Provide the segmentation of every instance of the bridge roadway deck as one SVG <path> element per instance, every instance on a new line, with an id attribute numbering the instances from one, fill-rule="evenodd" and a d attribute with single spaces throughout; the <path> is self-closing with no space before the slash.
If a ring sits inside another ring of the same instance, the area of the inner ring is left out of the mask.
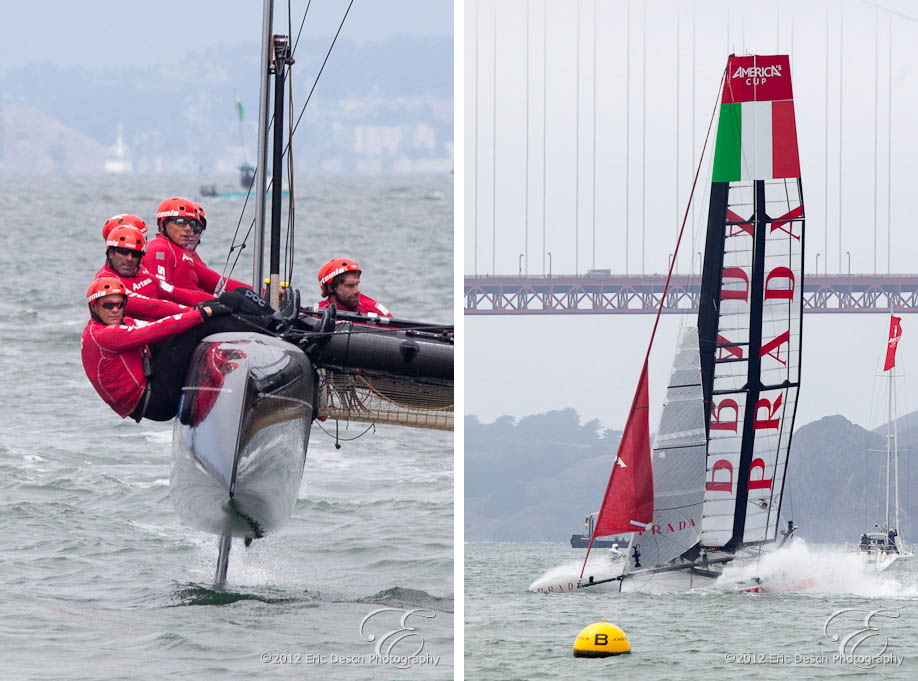
<path id="1" fill-rule="evenodd" d="M 665 283 L 666 275 L 589 275 L 506 275 L 466 275 L 464 280 L 465 314 L 473 315 L 594 314 L 647 314 L 656 312 Z M 897 312 L 918 312 L 918 274 L 847 275 L 827 274 L 823 275 L 806 275 L 804 279 L 804 312 L 811 313 L 888 313 L 891 302 Z M 673 275 L 663 310 L 664 314 L 697 311 L 700 283 L 698 275 Z"/>

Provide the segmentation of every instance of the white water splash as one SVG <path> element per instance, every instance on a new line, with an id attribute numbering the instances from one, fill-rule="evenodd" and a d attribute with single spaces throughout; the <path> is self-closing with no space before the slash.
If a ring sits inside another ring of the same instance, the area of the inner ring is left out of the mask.
<path id="1" fill-rule="evenodd" d="M 567 592 L 575 590 L 580 577 L 583 560 L 575 560 L 548 569 L 528 587 L 530 591 L 541 592 Z M 614 577 L 621 574 L 623 561 L 611 562 L 606 551 L 599 551 L 592 554 L 583 573 L 583 581 L 588 582 L 590 575 L 597 581 Z M 614 590 L 619 590 L 617 585 Z"/>
<path id="2" fill-rule="evenodd" d="M 839 546 L 812 546 L 798 539 L 781 549 L 762 553 L 760 558 L 749 563 L 727 566 L 715 584 L 716 588 L 731 590 L 760 585 L 762 591 L 789 593 L 846 593 L 869 597 L 918 597 L 918 586 L 914 581 L 912 568 L 895 563 L 882 573 L 866 566 L 857 552 L 847 551 Z"/>

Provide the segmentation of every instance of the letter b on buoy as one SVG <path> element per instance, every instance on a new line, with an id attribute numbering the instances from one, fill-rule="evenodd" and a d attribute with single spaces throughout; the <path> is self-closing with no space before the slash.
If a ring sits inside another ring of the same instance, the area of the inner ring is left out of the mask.
<path id="1" fill-rule="evenodd" d="M 578 657 L 586 657 L 599 658 L 630 653 L 631 649 L 630 644 L 624 632 L 616 626 L 602 620 L 586 627 L 579 633 L 573 647 L 573 656 Z"/>

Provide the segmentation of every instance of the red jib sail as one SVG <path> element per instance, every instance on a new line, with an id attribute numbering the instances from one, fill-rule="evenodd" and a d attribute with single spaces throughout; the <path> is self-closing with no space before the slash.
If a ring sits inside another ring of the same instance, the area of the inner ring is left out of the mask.
<path id="1" fill-rule="evenodd" d="M 887 371 L 895 366 L 895 355 L 898 343 L 902 334 L 901 325 L 901 318 L 891 315 L 890 328 L 887 353 L 883 371 Z"/>
<path id="2" fill-rule="evenodd" d="M 593 537 L 637 531 L 651 524 L 653 518 L 654 496 L 648 417 L 648 363 L 646 357 L 637 388 L 595 526 Z"/>

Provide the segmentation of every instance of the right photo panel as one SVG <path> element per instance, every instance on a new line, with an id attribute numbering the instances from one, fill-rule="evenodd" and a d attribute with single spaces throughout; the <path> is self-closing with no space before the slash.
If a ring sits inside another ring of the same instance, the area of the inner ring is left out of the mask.
<path id="1" fill-rule="evenodd" d="M 469 0 L 464 5 L 464 232 L 465 413 L 464 418 L 464 670 L 468 679 L 579 679 L 619 673 L 638 679 L 736 677 L 745 665 L 766 666 L 763 675 L 797 674 L 791 667 L 829 667 L 834 673 L 881 667 L 894 677 L 918 657 L 918 627 L 910 604 L 918 595 L 918 568 L 910 541 L 918 533 L 918 466 L 909 465 L 909 442 L 918 442 L 918 421 L 907 398 L 915 377 L 918 270 L 912 238 L 908 179 L 918 174 L 918 141 L 911 114 L 918 105 L 918 5 L 888 3 L 809 1 Z"/>

